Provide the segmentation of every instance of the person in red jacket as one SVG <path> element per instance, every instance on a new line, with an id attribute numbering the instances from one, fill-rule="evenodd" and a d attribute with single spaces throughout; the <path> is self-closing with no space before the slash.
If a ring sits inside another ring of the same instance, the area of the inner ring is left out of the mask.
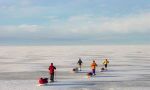
<path id="1" fill-rule="evenodd" d="M 51 82 L 54 82 L 54 72 L 55 74 L 54 70 L 56 70 L 56 67 L 52 65 L 54 64 L 52 62 L 51 65 L 49 67 L 50 78 Z"/>

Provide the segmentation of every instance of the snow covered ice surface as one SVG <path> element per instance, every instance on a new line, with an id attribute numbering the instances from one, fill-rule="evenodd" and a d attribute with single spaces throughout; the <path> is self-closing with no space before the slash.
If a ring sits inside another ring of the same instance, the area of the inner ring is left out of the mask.
<path id="1" fill-rule="evenodd" d="M 137 46 L 131 45 L 129 46 L 125 45 L 107 46 L 0 46 L 0 90 L 149 90 L 150 88 L 150 46 L 138 45 Z M 52 83 L 49 83 L 45 86 L 37 86 L 37 80 L 41 77 L 49 77 L 48 71 L 48 67 L 52 61 L 57 68 L 56 75 L 56 82 Z M 90 66 L 93 59 L 95 59 L 98 65 L 97 69 L 96 76 L 89 78 L 85 77 L 87 72 L 91 71 Z M 72 73 L 72 69 L 77 66 L 78 57 L 83 60 L 83 67 L 81 72 L 77 73 Z M 100 72 L 100 68 L 102 67 L 102 59 L 109 58 L 110 63 L 108 66 L 108 71 L 104 72 Z"/>

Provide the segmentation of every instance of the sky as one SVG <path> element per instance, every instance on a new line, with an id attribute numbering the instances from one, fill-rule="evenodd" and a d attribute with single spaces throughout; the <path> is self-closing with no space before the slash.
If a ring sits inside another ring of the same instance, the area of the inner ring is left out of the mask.
<path id="1" fill-rule="evenodd" d="M 100 45 L 107 44 L 105 45 L 118 44 L 150 44 L 150 0 L 0 0 L 0 45 L 79 45 L 83 44 L 84 45 Z"/>

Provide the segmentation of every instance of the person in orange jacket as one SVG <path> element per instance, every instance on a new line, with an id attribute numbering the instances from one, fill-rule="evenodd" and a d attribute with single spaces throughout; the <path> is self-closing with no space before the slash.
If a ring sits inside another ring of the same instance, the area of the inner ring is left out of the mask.
<path id="1" fill-rule="evenodd" d="M 92 71 L 94 75 L 96 75 L 95 72 L 97 65 L 94 59 L 93 62 L 91 65 Z"/>

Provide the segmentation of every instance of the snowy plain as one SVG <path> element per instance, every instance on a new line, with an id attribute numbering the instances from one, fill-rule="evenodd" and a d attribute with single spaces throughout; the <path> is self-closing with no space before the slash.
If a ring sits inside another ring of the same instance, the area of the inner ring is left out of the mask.
<path id="1" fill-rule="evenodd" d="M 92 46 L 0 46 L 0 90 L 149 90 L 150 88 L 150 45 L 116 45 L 96 46 Z M 49 77 L 48 68 L 51 62 L 53 62 L 57 69 L 55 74 L 56 82 L 54 83 L 50 83 L 46 86 L 37 86 L 39 77 Z M 98 65 L 96 73 L 96 76 L 89 78 L 86 77 L 86 73 L 91 71 L 90 65 L 92 62 L 94 59 Z M 83 60 L 83 64 L 82 71 L 77 73 L 73 73 L 72 70 L 73 68 L 78 66 L 77 63 L 79 57 Z M 103 67 L 102 62 L 105 58 L 109 59 L 110 63 L 108 66 L 108 71 L 104 72 L 100 72 L 100 68 Z"/>

